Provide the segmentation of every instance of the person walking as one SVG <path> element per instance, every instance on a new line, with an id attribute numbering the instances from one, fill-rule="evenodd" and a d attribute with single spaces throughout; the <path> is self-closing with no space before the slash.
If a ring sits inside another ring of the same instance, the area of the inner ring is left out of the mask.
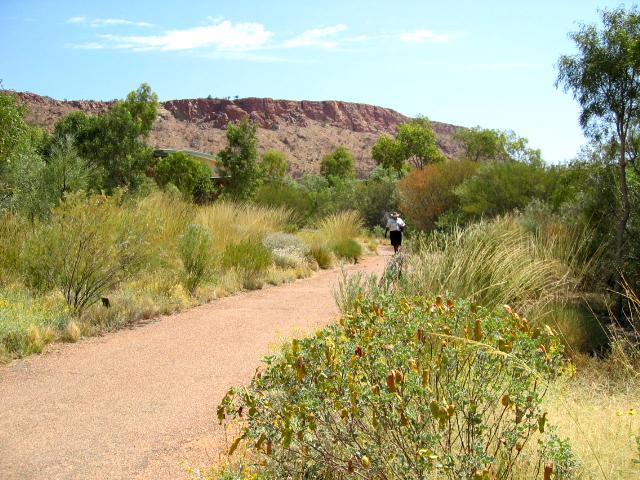
<path id="1" fill-rule="evenodd" d="M 399 212 L 392 212 L 389 216 L 386 226 L 385 233 L 385 239 L 388 231 L 389 233 L 390 242 L 394 249 L 394 253 L 397 253 L 402 243 L 402 232 L 406 225 L 404 221 L 400 217 Z"/>

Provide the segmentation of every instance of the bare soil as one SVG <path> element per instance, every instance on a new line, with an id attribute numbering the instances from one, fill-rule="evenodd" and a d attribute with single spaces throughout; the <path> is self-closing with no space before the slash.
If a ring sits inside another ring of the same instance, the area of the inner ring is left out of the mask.
<path id="1" fill-rule="evenodd" d="M 263 356 L 273 351 L 283 340 L 310 332 L 336 319 L 339 312 L 331 293 L 341 277 L 340 269 L 318 273 L 314 277 L 287 285 L 231 296 L 188 311 L 100 337 L 86 339 L 76 344 L 56 345 L 43 355 L 26 358 L 0 367 L 0 478 L 4 479 L 177 479 L 186 477 L 186 468 L 211 465 L 217 461 L 224 447 L 223 432 L 215 417 L 216 406 L 229 387 L 248 383 Z M 347 272 L 382 273 L 388 252 L 383 255 L 366 258 L 359 264 L 346 267 Z"/>

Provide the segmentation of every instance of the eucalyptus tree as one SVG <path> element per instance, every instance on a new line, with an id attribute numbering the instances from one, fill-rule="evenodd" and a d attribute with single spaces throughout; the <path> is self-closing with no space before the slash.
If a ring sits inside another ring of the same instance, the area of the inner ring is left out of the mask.
<path id="1" fill-rule="evenodd" d="M 622 315 L 623 265 L 625 253 L 625 234 L 631 211 L 627 173 L 628 159 L 628 138 L 631 127 L 640 114 L 640 13 L 636 6 L 629 9 L 620 8 L 600 11 L 602 25 L 581 25 L 578 31 L 570 33 L 569 37 L 575 42 L 578 52 L 573 55 L 564 55 L 559 58 L 556 86 L 562 86 L 565 91 L 570 91 L 581 106 L 580 123 L 586 135 L 594 139 L 611 138 L 617 143 L 617 165 L 620 188 L 620 204 L 616 232 L 615 259 L 615 282 L 618 293 L 615 312 L 619 319 Z"/>

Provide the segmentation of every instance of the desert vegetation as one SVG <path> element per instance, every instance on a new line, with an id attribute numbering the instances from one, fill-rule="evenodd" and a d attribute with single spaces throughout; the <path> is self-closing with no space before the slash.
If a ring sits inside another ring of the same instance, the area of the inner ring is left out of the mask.
<path id="1" fill-rule="evenodd" d="M 341 146 L 321 159 L 320 174 L 291 178 L 284 152 L 268 151 L 259 159 L 255 125 L 247 119 L 227 125 L 227 147 L 216 155 L 223 176 L 216 183 L 200 161 L 180 152 L 156 160 L 146 140 L 157 113 L 157 97 L 144 84 L 101 115 L 69 114 L 48 134 L 25 123 L 23 110 L 10 93 L 0 93 L 0 356 L 5 360 L 38 352 L 53 340 L 71 341 L 236 292 L 300 278 L 341 261 L 358 262 L 369 242 L 374 250 L 388 212 L 399 208 L 408 222 L 407 241 L 381 277 L 345 277 L 335 296 L 342 313 L 339 321 L 306 338 L 288 340 L 259 368 L 249 385 L 230 389 L 216 411 L 229 436 L 227 458 L 202 476 L 225 479 L 396 479 L 400 478 L 505 479 L 637 478 L 640 469 L 640 376 L 640 169 L 637 156 L 640 139 L 640 11 L 621 8 L 601 12 L 601 24 L 581 26 L 571 35 L 578 53 L 559 58 L 557 85 L 573 95 L 581 107 L 580 121 L 590 142 L 576 159 L 557 165 L 545 164 L 541 153 L 514 132 L 479 127 L 458 129 L 459 157 L 445 158 L 426 118 L 411 119 L 372 145 L 377 168 L 358 179 L 353 154 Z"/>
<path id="2" fill-rule="evenodd" d="M 582 109 L 580 120 L 590 141 L 577 158 L 561 165 L 546 165 L 541 154 L 515 133 L 481 128 L 460 129 L 455 135 L 461 146 L 459 158 L 442 159 L 424 117 L 398 129 L 397 135 L 380 137 L 372 152 L 380 167 L 358 185 L 387 178 L 409 223 L 409 243 L 390 263 L 382 278 L 346 277 L 335 297 L 343 313 L 339 322 L 309 337 L 285 342 L 276 354 L 267 357 L 249 385 L 231 389 L 218 406 L 218 420 L 228 429 L 228 457 L 208 474 L 211 478 L 371 478 L 565 479 L 576 478 L 630 479 L 639 476 L 640 462 L 638 311 L 640 173 L 635 153 L 640 100 L 640 65 L 634 52 L 640 37 L 638 9 L 602 10 L 600 25 L 584 25 L 569 36 L 577 46 L 577 54 L 559 58 L 557 85 L 572 93 Z"/>
<path id="3" fill-rule="evenodd" d="M 2 129 L 0 200 L 0 243 L 0 356 L 4 361 L 42 351 L 47 344 L 55 340 L 72 341 L 163 314 L 168 314 L 244 289 L 256 289 L 305 277 L 319 268 L 329 268 L 339 262 L 356 262 L 364 253 L 358 238 L 363 236 L 363 223 L 360 212 L 335 208 L 327 218 L 318 215 L 304 221 L 293 207 L 251 201 L 260 185 L 282 185 L 288 167 L 282 152 L 269 152 L 258 162 L 254 125 L 245 121 L 228 126 L 228 146 L 219 156 L 227 181 L 222 184 L 214 184 L 209 166 L 181 151 L 156 159 L 145 140 L 157 113 L 157 97 L 145 84 L 100 116 L 73 113 L 59 121 L 51 135 L 24 122 L 24 111 L 11 93 L 0 93 Z"/>

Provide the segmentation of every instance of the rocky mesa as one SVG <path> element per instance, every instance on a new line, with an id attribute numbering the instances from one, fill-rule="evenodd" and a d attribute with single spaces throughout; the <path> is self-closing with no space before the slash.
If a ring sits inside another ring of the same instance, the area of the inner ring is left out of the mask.
<path id="1" fill-rule="evenodd" d="M 406 121 L 407 117 L 394 110 L 377 106 L 339 101 L 305 101 L 277 100 L 269 98 L 245 98 L 236 100 L 213 98 L 173 100 L 161 102 L 158 118 L 150 139 L 153 146 L 159 148 L 184 148 L 213 153 L 220 151 L 226 145 L 225 130 L 227 123 L 247 117 L 258 124 L 259 151 L 278 149 L 287 153 L 291 166 L 291 173 L 295 176 L 318 172 L 321 158 L 337 146 L 344 145 L 354 154 L 358 175 L 365 175 L 375 166 L 371 156 L 371 146 L 382 133 L 392 134 L 399 123 Z M 16 92 L 28 109 L 27 120 L 50 131 L 57 121 L 71 111 L 80 110 L 88 114 L 98 114 L 107 111 L 112 102 L 88 100 L 63 101 L 27 92 Z M 457 146 L 451 137 L 458 127 L 433 120 L 432 125 L 440 146 L 448 157 L 456 154 Z"/>

